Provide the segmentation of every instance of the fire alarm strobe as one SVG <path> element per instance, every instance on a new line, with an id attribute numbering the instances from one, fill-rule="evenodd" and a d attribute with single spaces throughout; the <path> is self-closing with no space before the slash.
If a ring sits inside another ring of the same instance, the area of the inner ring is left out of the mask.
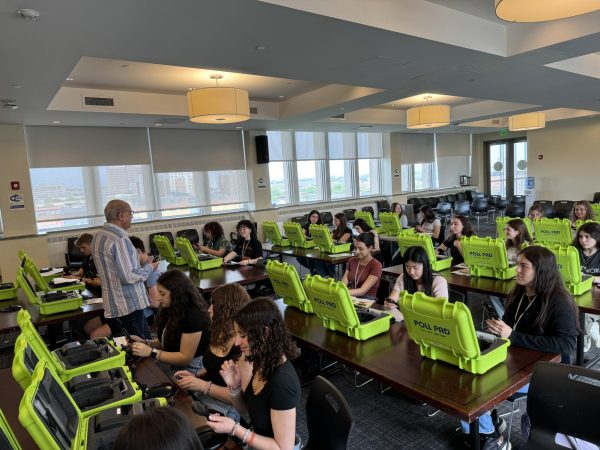
<path id="1" fill-rule="evenodd" d="M 18 181 L 12 181 L 10 182 L 11 188 L 11 190 L 20 190 L 20 182 Z"/>

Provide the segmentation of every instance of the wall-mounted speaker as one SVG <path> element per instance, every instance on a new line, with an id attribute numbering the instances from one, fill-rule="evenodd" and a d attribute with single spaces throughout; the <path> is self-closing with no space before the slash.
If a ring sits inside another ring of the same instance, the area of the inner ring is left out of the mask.
<path id="1" fill-rule="evenodd" d="M 255 137 L 256 152 L 257 160 L 257 164 L 265 164 L 269 163 L 268 137 L 265 135 L 259 135 Z"/>

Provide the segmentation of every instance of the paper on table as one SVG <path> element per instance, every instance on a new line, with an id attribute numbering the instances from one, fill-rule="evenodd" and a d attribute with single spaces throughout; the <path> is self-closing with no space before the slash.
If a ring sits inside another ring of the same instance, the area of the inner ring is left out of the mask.
<path id="1" fill-rule="evenodd" d="M 91 298 L 85 300 L 84 303 L 88 305 L 95 304 L 99 304 L 103 302 L 102 298 Z"/>
<path id="2" fill-rule="evenodd" d="M 358 298 L 351 296 L 354 305 L 363 308 L 370 308 L 373 304 L 375 301 L 373 300 Z"/>
<path id="3" fill-rule="evenodd" d="M 78 280 L 74 278 L 57 277 L 52 280 L 53 284 L 68 283 L 76 283 L 80 282 Z"/>
<path id="4" fill-rule="evenodd" d="M 352 256 L 352 253 L 338 253 L 336 254 L 330 254 L 329 256 L 332 258 L 345 257 Z"/>
<path id="5" fill-rule="evenodd" d="M 42 268 L 44 269 L 40 269 L 40 273 L 45 276 L 49 276 L 54 275 L 61 273 L 63 273 L 63 269 L 61 268 Z"/>
<path id="6" fill-rule="evenodd" d="M 455 266 L 454 266 L 455 268 L 466 269 L 468 268 L 468 265 L 467 264 L 463 262 L 463 263 L 458 264 Z"/>
<path id="7" fill-rule="evenodd" d="M 468 268 L 464 268 L 451 272 L 454 274 L 465 276 L 470 276 L 470 272 Z"/>

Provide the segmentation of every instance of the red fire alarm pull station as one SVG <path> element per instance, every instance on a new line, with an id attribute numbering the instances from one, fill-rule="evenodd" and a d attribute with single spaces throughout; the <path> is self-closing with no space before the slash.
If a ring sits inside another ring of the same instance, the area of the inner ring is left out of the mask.
<path id="1" fill-rule="evenodd" d="M 12 181 L 10 182 L 11 186 L 11 190 L 20 190 L 20 182 L 18 181 Z"/>
<path id="2" fill-rule="evenodd" d="M 543 160 L 543 155 L 541 154 L 539 155 L 538 156 L 538 160 Z"/>

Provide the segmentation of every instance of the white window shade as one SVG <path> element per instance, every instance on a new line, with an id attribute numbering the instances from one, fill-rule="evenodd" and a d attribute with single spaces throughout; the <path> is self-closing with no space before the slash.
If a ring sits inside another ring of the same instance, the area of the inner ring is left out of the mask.
<path id="1" fill-rule="evenodd" d="M 328 132 L 328 151 L 330 160 L 351 159 L 356 158 L 357 151 L 356 150 L 356 137 L 355 133 L 343 132 Z"/>
<path id="2" fill-rule="evenodd" d="M 400 147 L 399 145 L 400 157 L 402 164 L 413 164 L 434 162 L 435 158 L 434 149 L 434 138 L 433 134 L 400 134 L 399 139 Z M 393 151 L 397 151 L 397 149 L 393 149 Z"/>
<path id="3" fill-rule="evenodd" d="M 357 133 L 358 151 L 358 158 L 383 158 L 383 135 L 380 133 Z"/>
<path id="4" fill-rule="evenodd" d="M 471 155 L 471 134 L 436 134 L 436 150 L 438 158 L 440 157 L 461 156 L 467 156 Z"/>
<path id="5" fill-rule="evenodd" d="M 122 165 L 150 165 L 150 159 L 147 132 L 146 128 L 81 127 L 25 126 L 25 132 L 27 149 L 31 168 L 76 167 Z"/>
<path id="6" fill-rule="evenodd" d="M 269 161 L 289 161 L 293 160 L 293 152 L 292 133 L 288 131 L 267 131 L 269 154 Z"/>
<path id="7" fill-rule="evenodd" d="M 235 170 L 241 170 L 245 169 L 243 141 L 241 131 L 220 131 L 169 129 L 150 129 L 150 137 L 152 156 L 152 162 L 155 173 L 202 171 Z"/>
<path id="8" fill-rule="evenodd" d="M 326 157 L 325 132 L 295 132 L 296 154 L 296 160 L 318 160 L 325 159 Z"/>

